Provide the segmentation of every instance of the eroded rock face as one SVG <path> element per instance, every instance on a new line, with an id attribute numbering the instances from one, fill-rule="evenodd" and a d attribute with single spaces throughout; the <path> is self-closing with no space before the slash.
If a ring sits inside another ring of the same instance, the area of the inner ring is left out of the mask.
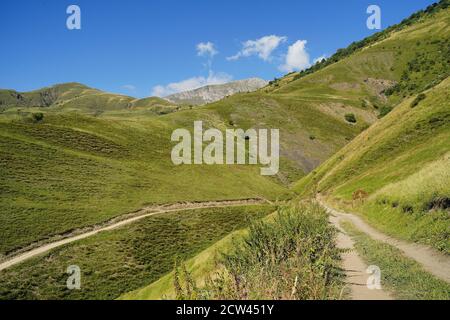
<path id="1" fill-rule="evenodd" d="M 179 104 L 186 104 L 199 105 L 214 102 L 220 100 L 225 97 L 240 92 L 251 92 L 265 86 L 268 82 L 259 78 L 252 78 L 248 79 L 240 80 L 218 85 L 210 85 L 188 91 L 178 93 L 167 96 L 165 99 L 171 102 Z"/>
<path id="2" fill-rule="evenodd" d="M 380 99 L 383 101 L 387 101 L 387 97 L 384 95 L 384 91 L 389 88 L 393 87 L 397 82 L 392 80 L 382 79 L 368 78 L 364 80 L 364 82 L 369 89 L 370 90 Z"/>

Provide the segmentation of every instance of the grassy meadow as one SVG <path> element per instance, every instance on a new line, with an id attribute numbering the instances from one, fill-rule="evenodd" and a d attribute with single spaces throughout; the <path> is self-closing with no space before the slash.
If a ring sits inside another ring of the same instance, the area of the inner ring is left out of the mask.
<path id="1" fill-rule="evenodd" d="M 207 106 L 179 111 L 164 115 L 156 115 L 140 109 L 106 110 L 98 114 L 82 108 L 75 112 L 60 105 L 36 108 L 29 110 L 13 108 L 0 113 L 1 156 L 0 161 L 4 168 L 0 173 L 1 177 L 0 228 L 1 232 L 0 253 L 4 255 L 38 241 L 78 228 L 95 224 L 137 209 L 149 203 L 159 203 L 263 197 L 270 199 L 285 197 L 291 192 L 286 187 L 310 171 L 360 132 L 363 128 L 328 115 L 307 103 L 299 105 L 295 99 L 270 96 L 262 92 L 239 94 Z M 224 130 L 228 128 L 280 128 L 282 165 L 278 176 L 269 178 L 259 175 L 259 166 L 174 166 L 170 159 L 170 150 L 175 144 L 170 141 L 171 132 L 178 127 L 192 130 L 194 120 L 203 120 L 204 128 L 215 127 Z M 32 120 L 32 113 L 43 113 L 44 117 L 39 121 Z"/>
<path id="2" fill-rule="evenodd" d="M 114 299 L 123 293 L 137 289 L 155 281 L 172 270 L 176 260 L 186 260 L 196 255 L 233 231 L 245 228 L 251 221 L 259 219 L 274 211 L 274 207 L 267 205 L 256 205 L 243 207 L 216 208 L 189 210 L 152 216 L 115 230 L 105 231 L 86 239 L 69 244 L 0 272 L 0 299 Z M 78 265 L 81 270 L 81 290 L 69 290 L 66 286 L 67 277 L 66 270 L 69 265 Z"/>
<path id="3" fill-rule="evenodd" d="M 173 123 L 169 126 L 165 120 L 153 117 L 130 120 L 102 119 L 75 113 L 46 113 L 42 122 L 30 123 L 24 120 L 11 120 L 0 117 L 0 162 L 3 168 L 0 172 L 1 181 L 0 222 L 0 254 L 5 254 L 34 242 L 78 228 L 95 224 L 138 209 L 148 204 L 187 201 L 202 201 L 262 197 L 274 200 L 288 191 L 284 187 L 260 175 L 258 166 L 174 166 L 169 158 L 173 144 L 170 140 L 172 128 L 188 124 Z"/>
<path id="4" fill-rule="evenodd" d="M 446 0 L 441 3 L 373 36 L 339 50 L 332 57 L 304 71 L 291 73 L 254 92 L 236 94 L 204 106 L 177 105 L 155 97 L 141 99 L 108 93 L 77 83 L 69 83 L 24 93 L 0 89 L 0 260 L 19 250 L 48 241 L 77 229 L 101 223 L 151 204 L 255 198 L 274 200 L 311 197 L 319 191 L 333 207 L 360 214 L 374 227 L 392 236 L 429 245 L 450 254 L 449 178 L 450 126 L 450 38 L 450 9 Z M 0 299 L 146 299 L 150 298 L 331 299 L 341 298 L 340 286 L 339 253 L 335 246 L 335 230 L 329 226 L 325 212 L 317 207 L 291 205 L 263 220 L 259 220 L 275 210 L 272 205 L 233 208 L 203 209 L 157 215 L 64 246 L 0 272 Z M 170 141 L 172 130 L 180 128 L 193 129 L 193 121 L 203 120 L 203 129 L 272 128 L 280 130 L 280 172 L 274 177 L 260 176 L 260 165 L 173 165 L 169 155 L 175 143 Z M 449 288 L 423 274 L 417 265 L 399 256 L 398 252 L 355 233 L 358 249 L 369 262 L 380 255 L 389 285 L 398 289 L 400 298 L 442 298 Z M 82 272 L 82 290 L 66 290 L 66 267 L 73 264 L 80 265 Z M 358 190 L 367 195 L 361 200 L 352 199 Z M 408 271 L 405 276 L 398 273 L 402 268 Z M 180 268 L 173 268 L 177 259 Z"/>
<path id="5" fill-rule="evenodd" d="M 147 286 L 138 290 L 122 295 L 121 299 L 237 299 L 337 299 L 342 298 L 341 293 L 343 279 L 339 265 L 340 261 L 340 252 L 335 246 L 336 230 L 328 224 L 328 216 L 323 209 L 312 203 L 298 205 L 290 204 L 278 208 L 277 212 L 261 220 L 255 220 L 247 229 L 236 231 L 186 262 L 177 265 L 175 270 Z"/>

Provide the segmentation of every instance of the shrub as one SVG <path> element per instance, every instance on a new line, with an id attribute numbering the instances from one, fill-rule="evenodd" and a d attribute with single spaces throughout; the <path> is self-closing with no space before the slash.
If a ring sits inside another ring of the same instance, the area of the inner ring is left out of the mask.
<path id="1" fill-rule="evenodd" d="M 352 123 L 356 123 L 357 121 L 355 115 L 352 113 L 347 113 L 349 114 L 345 114 L 345 120 L 348 122 Z"/>
<path id="2" fill-rule="evenodd" d="M 421 101 L 425 99 L 426 97 L 427 96 L 423 93 L 420 93 L 412 102 L 410 106 L 412 108 L 416 107 L 419 103 Z"/>
<path id="3" fill-rule="evenodd" d="M 397 83 L 393 86 L 389 88 L 388 88 L 383 92 L 386 96 L 390 96 L 395 93 L 400 91 L 401 89 L 401 85 Z"/>
<path id="4" fill-rule="evenodd" d="M 35 122 L 39 122 L 43 120 L 44 116 L 44 114 L 39 112 L 40 113 L 33 113 L 32 115 L 33 119 Z"/>
<path id="5" fill-rule="evenodd" d="M 328 214 L 316 204 L 309 203 L 297 206 L 292 205 L 279 209 L 278 213 L 272 220 L 260 221 L 255 222 L 250 226 L 248 234 L 244 239 L 236 240 L 231 253 L 223 254 L 218 262 L 220 271 L 208 278 L 204 287 L 200 289 L 193 283 L 189 273 L 181 268 L 181 276 L 178 270 L 175 286 L 178 299 L 235 299 L 239 300 L 256 299 L 333 299 L 339 296 L 342 274 L 339 264 L 341 250 L 335 247 L 336 229 L 328 223 Z M 184 278 L 184 287 L 178 280 Z"/>
<path id="6" fill-rule="evenodd" d="M 379 119 L 383 117 L 392 111 L 393 108 L 388 106 L 384 106 L 380 108 L 378 117 Z"/>
<path id="7" fill-rule="evenodd" d="M 408 81 L 409 79 L 409 74 L 405 71 L 404 71 L 401 76 L 401 80 L 404 81 Z"/>

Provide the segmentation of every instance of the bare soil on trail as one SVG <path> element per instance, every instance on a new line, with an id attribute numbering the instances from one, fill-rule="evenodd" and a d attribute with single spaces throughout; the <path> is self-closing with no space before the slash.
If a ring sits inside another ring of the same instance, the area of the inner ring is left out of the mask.
<path id="1" fill-rule="evenodd" d="M 404 255 L 416 261 L 428 272 L 440 279 L 450 283 L 450 256 L 435 249 L 428 246 L 416 243 L 413 243 L 391 237 L 377 230 L 366 223 L 363 219 L 356 215 L 349 213 L 342 212 L 332 208 L 325 203 L 322 198 L 318 196 L 317 201 L 332 215 L 332 219 L 335 223 L 341 220 L 346 220 L 350 221 L 361 231 L 367 234 L 375 240 L 383 242 L 398 248 Z"/>
<path id="2" fill-rule="evenodd" d="M 115 229 L 153 215 L 179 211 L 212 208 L 218 208 L 238 206 L 245 206 L 269 203 L 267 200 L 254 198 L 255 199 L 230 200 L 198 202 L 182 202 L 169 204 L 148 206 L 134 212 L 114 218 L 104 223 L 85 228 L 75 230 L 65 234 L 56 236 L 46 243 L 36 243 L 13 254 L 5 256 L 0 263 L 0 271 L 22 262 L 36 256 L 47 252 L 53 249 L 72 242 L 92 236 L 100 232 Z"/>
<path id="3" fill-rule="evenodd" d="M 367 283 L 368 277 L 372 274 L 366 273 L 368 265 L 363 261 L 354 248 L 354 242 L 350 236 L 341 228 L 340 224 L 341 218 L 331 213 L 330 217 L 330 221 L 339 231 L 336 244 L 338 248 L 347 249 L 347 251 L 341 255 L 342 261 L 342 266 L 346 275 L 347 288 L 350 290 L 350 298 L 354 300 L 389 300 L 393 299 L 391 295 L 382 288 L 380 289 L 369 289 Z"/>

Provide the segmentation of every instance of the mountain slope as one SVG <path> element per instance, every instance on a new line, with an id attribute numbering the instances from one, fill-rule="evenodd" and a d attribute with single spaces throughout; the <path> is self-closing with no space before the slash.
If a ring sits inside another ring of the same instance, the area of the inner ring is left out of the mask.
<path id="1" fill-rule="evenodd" d="M 183 104 L 200 105 L 217 101 L 227 96 L 242 92 L 251 92 L 265 86 L 268 82 L 259 78 L 251 78 L 231 82 L 223 84 L 209 85 L 199 88 L 166 96 L 165 99 L 176 104 Z"/>
<path id="2" fill-rule="evenodd" d="M 178 127 L 193 127 L 190 116 L 181 116 L 177 119 L 166 116 L 156 117 L 151 116 L 107 117 L 94 117 L 77 113 L 55 112 L 46 112 L 43 121 L 36 122 L 20 117 L 0 116 L 0 162 L 2 166 L 0 173 L 1 200 L 0 204 L 1 254 L 16 250 L 37 241 L 78 228 L 107 220 L 113 217 L 139 209 L 147 203 L 156 203 L 261 197 L 276 198 L 288 190 L 259 174 L 259 166 L 252 165 L 246 166 L 235 165 L 225 166 L 173 166 L 170 155 L 174 144 L 170 140 L 171 132 Z"/>
<path id="3" fill-rule="evenodd" d="M 0 186 L 2 190 L 1 212 L 3 231 L 2 252 L 7 252 L 52 235 L 101 221 L 136 209 L 146 202 L 161 202 L 266 196 L 276 198 L 286 191 L 285 187 L 310 172 L 375 121 L 381 105 L 392 103 L 381 91 L 396 82 L 400 84 L 403 73 L 409 69 L 408 59 L 419 53 L 425 53 L 436 61 L 430 72 L 420 70 L 414 78 L 421 82 L 421 76 L 438 77 L 448 70 L 446 61 L 439 57 L 439 48 L 448 41 L 449 15 L 448 9 L 428 14 L 413 24 L 391 34 L 380 42 L 373 43 L 354 52 L 348 56 L 315 72 L 299 78 L 272 84 L 268 87 L 251 93 L 238 93 L 214 103 L 157 117 L 140 111 L 150 105 L 168 106 L 158 98 L 135 100 L 130 97 L 109 94 L 78 84 L 67 84 L 23 94 L 24 105 L 41 104 L 39 108 L 22 107 L 20 111 L 14 108 L 0 113 L 1 159 L 4 168 Z M 169 158 L 173 144 L 170 140 L 171 131 L 178 128 L 192 129 L 194 120 L 203 120 L 205 128 L 280 128 L 280 171 L 275 180 L 260 176 L 257 166 L 174 166 Z M 28 109 L 39 111 L 45 115 L 41 122 L 29 118 Z M 345 117 L 349 112 L 355 115 L 356 123 L 348 122 Z M 415 48 L 413 56 L 405 57 L 411 48 Z M 11 104 L 11 92 L 7 91 L 8 99 Z"/>
<path id="4" fill-rule="evenodd" d="M 418 95 L 405 100 L 391 113 L 360 135 L 309 175 L 298 182 L 295 187 L 296 191 L 305 194 L 316 191 L 327 195 L 328 200 L 339 206 L 358 211 L 377 227 L 392 235 L 415 241 L 426 243 L 446 252 L 450 252 L 450 219 L 448 215 L 450 194 L 450 176 L 449 172 L 450 158 L 450 77 L 438 85 Z M 358 192 L 364 195 L 362 200 L 354 200 Z"/>
<path id="5" fill-rule="evenodd" d="M 294 189 L 304 195 L 313 194 L 316 190 L 328 196 L 327 200 L 350 210 L 357 210 L 376 226 L 392 235 L 432 245 L 441 250 L 448 252 L 450 223 L 448 214 L 450 149 L 450 80 L 444 76 L 449 73 L 448 62 L 440 54 L 448 41 L 450 11 L 431 11 L 426 15 L 396 29 L 380 43 L 373 42 L 370 47 L 354 52 L 335 63 L 306 75 L 292 74 L 270 84 L 264 98 L 279 102 L 278 111 L 291 99 L 303 107 L 307 103 L 313 108 L 320 108 L 321 104 L 336 100 L 346 107 L 352 106 L 356 108 L 363 105 L 369 110 L 372 105 L 374 113 L 382 118 L 304 178 L 294 185 Z M 173 272 L 137 291 L 126 294 L 122 298 L 157 299 L 162 297 L 162 293 L 173 295 Z M 187 265 L 194 279 L 205 277 L 211 267 L 216 248 L 213 246 L 193 260 L 188 261 Z M 234 109 L 235 104 L 242 103 L 243 96 L 234 96 L 217 103 L 219 108 L 228 107 L 232 112 L 224 112 L 224 116 L 233 115 L 237 118 L 245 103 Z M 426 56 L 428 61 L 435 60 L 435 64 L 426 63 L 430 68 L 411 68 L 411 61 L 416 55 Z M 364 190 L 370 194 L 365 203 L 350 201 L 355 190 Z M 342 115 L 330 104 L 326 113 L 333 114 L 335 120 L 342 121 Z M 264 101 L 263 96 L 246 95 L 248 106 L 254 100 Z M 388 96 L 383 91 L 396 86 L 400 84 L 401 88 Z M 380 114 L 383 106 L 396 107 L 388 114 Z M 258 121 L 258 113 L 248 113 L 247 119 Z M 421 100 L 417 98 L 423 89 L 426 97 Z M 413 50 L 412 54 L 404 55 L 403 50 Z M 404 80 L 403 74 L 414 75 Z M 284 118 L 289 120 L 293 113 Z M 318 124 L 314 123 L 313 128 L 317 128 Z"/>
<path id="6" fill-rule="evenodd" d="M 165 113 L 175 111 L 179 109 L 177 106 L 163 99 L 156 97 L 152 97 L 141 99 L 137 99 L 123 95 L 109 93 L 94 89 L 79 83 L 64 83 L 33 91 L 27 92 L 19 92 L 12 90 L 0 90 L 0 110 L 4 111 L 11 108 L 44 108 L 48 111 L 74 111 L 98 115 L 105 112 L 118 111 L 125 111 L 129 109 L 142 109 L 159 111 Z"/>

